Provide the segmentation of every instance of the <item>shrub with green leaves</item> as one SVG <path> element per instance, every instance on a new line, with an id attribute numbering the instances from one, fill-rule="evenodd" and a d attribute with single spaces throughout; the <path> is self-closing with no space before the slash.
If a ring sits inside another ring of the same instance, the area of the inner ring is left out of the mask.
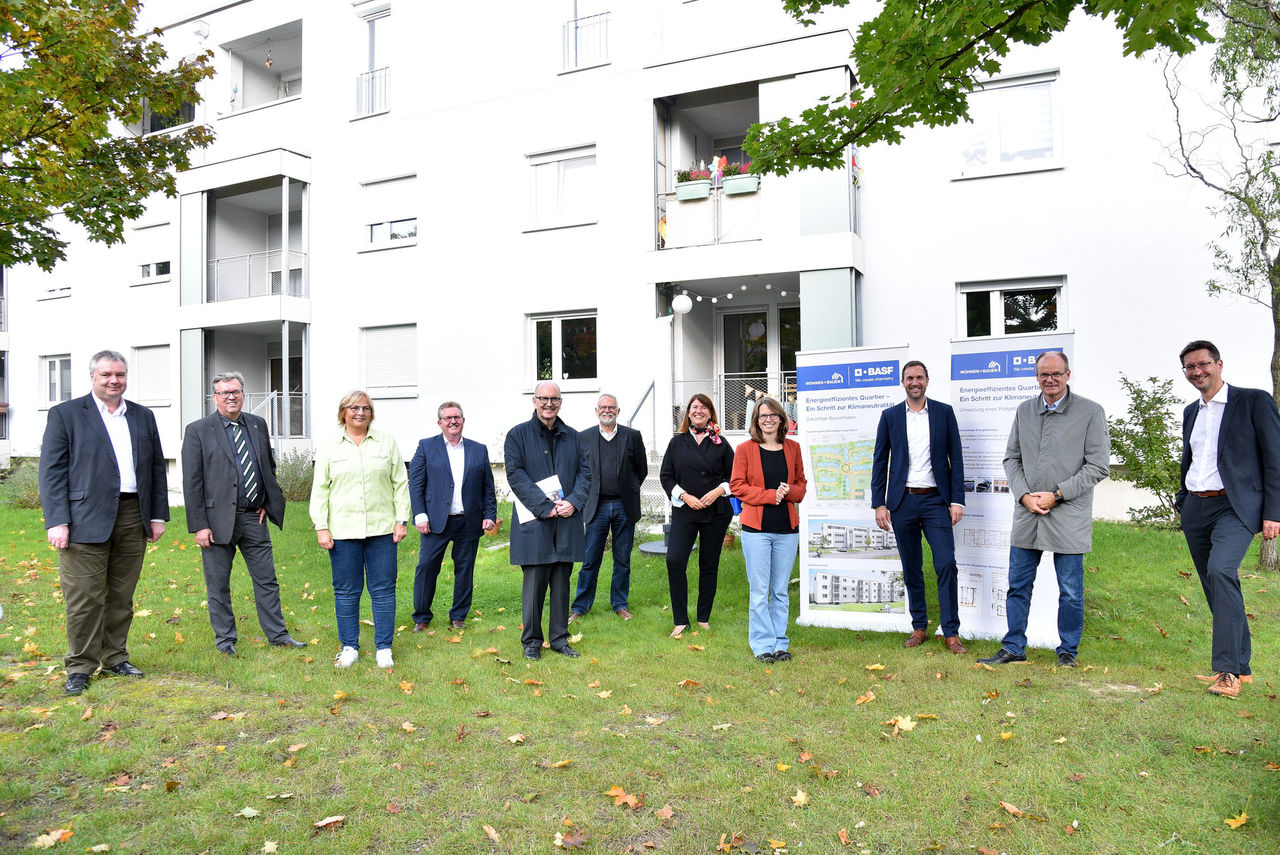
<path id="1" fill-rule="evenodd" d="M 31 459 L 15 459 L 8 471 L 0 471 L 0 503 L 14 507 L 32 509 L 41 508 L 38 478 L 38 458 Z"/>
<path id="2" fill-rule="evenodd" d="M 1160 500 L 1158 505 L 1128 509 L 1132 520 L 1138 524 L 1177 528 L 1180 519 L 1173 503 L 1180 485 L 1181 435 L 1175 415 L 1175 407 L 1180 403 L 1173 393 L 1173 381 L 1149 377 L 1144 384 L 1130 379 L 1122 373 L 1120 381 L 1129 399 L 1127 415 L 1110 420 L 1111 450 L 1121 465 L 1113 468 L 1110 475 L 1117 480 L 1131 483 L 1154 494 Z"/>
<path id="3" fill-rule="evenodd" d="M 310 454 L 299 449 L 294 449 L 278 456 L 276 476 L 286 501 L 291 502 L 304 502 L 309 500 L 313 478 L 314 462 Z"/>

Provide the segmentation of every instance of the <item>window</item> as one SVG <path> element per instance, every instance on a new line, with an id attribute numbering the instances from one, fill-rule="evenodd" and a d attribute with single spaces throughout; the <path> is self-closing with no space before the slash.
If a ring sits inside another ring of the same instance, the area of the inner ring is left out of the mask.
<path id="1" fill-rule="evenodd" d="M 967 136 L 962 147 L 960 177 L 975 177 L 1061 168 L 1061 129 L 1054 101 L 1054 90 L 1058 74 L 1052 72 L 987 82 L 969 95 L 969 110 L 972 122 L 961 126 L 961 133 Z"/>
<path id="2" fill-rule="evenodd" d="M 528 159 L 532 174 L 531 205 L 531 220 L 535 229 L 588 224 L 596 221 L 596 166 L 595 145 L 530 155 Z"/>
<path id="3" fill-rule="evenodd" d="M 418 232 L 418 221 L 415 215 L 420 203 L 415 173 L 376 176 L 361 181 L 361 190 L 351 215 L 360 230 L 360 244 L 357 251 L 371 251 L 416 244 Z"/>
<path id="4" fill-rule="evenodd" d="M 418 366 L 416 325 L 373 327 L 363 329 L 365 389 L 374 397 L 414 397 L 418 394 L 417 382 Z"/>
<path id="5" fill-rule="evenodd" d="M 606 10 L 595 14 L 581 14 L 588 10 L 579 8 L 579 16 L 563 24 L 562 45 L 562 67 L 565 72 L 607 64 L 609 60 L 608 34 L 609 14 Z"/>
<path id="6" fill-rule="evenodd" d="M 1065 314 L 1062 302 L 1064 282 L 1061 278 L 1052 278 L 999 283 L 977 283 L 960 285 L 958 291 L 959 336 L 966 337 L 998 336 L 1025 333 L 1053 332 L 1065 328 Z"/>
<path id="7" fill-rule="evenodd" d="M 170 276 L 170 261 L 159 261 L 161 262 L 145 263 L 140 266 L 140 279 L 145 281 L 152 280 L 158 281 L 167 280 Z"/>
<path id="8" fill-rule="evenodd" d="M 357 76 L 356 87 L 356 117 L 386 112 L 390 105 L 390 53 L 389 49 L 390 21 L 390 7 L 383 4 L 362 14 L 362 22 L 366 30 L 367 48 L 367 61 L 364 71 Z"/>
<path id="9" fill-rule="evenodd" d="M 41 357 L 41 373 L 45 404 L 49 406 L 71 399 L 71 359 L 69 354 Z"/>
<path id="10" fill-rule="evenodd" d="M 256 108 L 281 100 L 301 95 L 303 88 L 303 21 L 296 20 L 253 33 L 220 46 L 229 54 L 230 61 L 226 70 L 226 79 L 229 90 L 229 104 L 231 112 Z"/>
<path id="11" fill-rule="evenodd" d="M 170 349 L 167 345 L 134 348 L 128 377 L 129 397 L 145 404 L 168 404 L 170 400 Z"/>
<path id="12" fill-rule="evenodd" d="M 407 218 L 398 220 L 369 224 L 369 244 L 385 244 L 400 241 L 409 241 L 417 238 L 417 218 Z"/>
<path id="13" fill-rule="evenodd" d="M 597 375 L 597 348 L 596 317 L 594 313 L 538 317 L 531 318 L 533 326 L 535 382 L 550 380 L 561 384 L 562 388 L 571 388 L 576 384 L 580 389 L 593 385 Z"/>
<path id="14" fill-rule="evenodd" d="M 176 112 L 168 113 L 153 112 L 149 104 L 145 105 L 141 125 L 141 133 L 145 135 L 160 132 L 181 125 L 195 122 L 195 105 L 184 101 Z"/>

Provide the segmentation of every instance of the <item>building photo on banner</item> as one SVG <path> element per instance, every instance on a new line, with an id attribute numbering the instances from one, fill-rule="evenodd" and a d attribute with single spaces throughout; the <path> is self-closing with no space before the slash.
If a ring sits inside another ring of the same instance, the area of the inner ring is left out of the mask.
<path id="1" fill-rule="evenodd" d="M 810 481 L 809 499 L 801 505 L 800 624 L 888 632 L 912 631 L 902 565 L 894 533 L 877 527 L 871 492 L 874 445 L 881 412 L 905 399 L 901 375 L 910 350 L 907 346 L 850 348 L 797 353 L 798 435 Z M 1005 602 L 1014 499 L 1002 464 L 1016 407 L 1039 392 L 1035 377 L 1035 355 L 1052 349 L 1071 357 L 1072 333 L 1024 335 L 952 343 L 949 401 L 958 423 L 964 466 L 964 516 L 954 529 L 960 633 L 965 638 L 1000 639 L 1006 633 Z M 1038 571 L 1027 629 L 1028 645 L 1053 649 L 1058 643 L 1056 620 L 1058 590 L 1050 553 L 1045 552 Z"/>

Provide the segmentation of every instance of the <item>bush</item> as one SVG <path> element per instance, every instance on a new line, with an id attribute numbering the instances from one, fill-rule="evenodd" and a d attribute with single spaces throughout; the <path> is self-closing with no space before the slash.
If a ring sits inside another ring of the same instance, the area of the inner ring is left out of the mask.
<path id="1" fill-rule="evenodd" d="M 310 454 L 299 449 L 294 449 L 277 457 L 277 467 L 276 476 L 286 501 L 292 502 L 309 500 L 313 478 L 314 462 Z"/>
<path id="2" fill-rule="evenodd" d="M 39 459 L 15 459 L 9 470 L 0 472 L 0 503 L 19 508 L 36 509 L 41 508 L 38 478 Z"/>
<path id="3" fill-rule="evenodd" d="M 1172 392 L 1173 382 L 1149 376 L 1145 386 L 1121 374 L 1120 381 L 1129 399 L 1127 416 L 1110 420 L 1111 452 L 1120 462 L 1120 469 L 1112 468 L 1112 478 L 1130 483 L 1154 493 L 1159 500 L 1159 505 L 1128 509 L 1133 522 L 1165 528 L 1178 528 L 1179 516 L 1174 506 L 1174 500 L 1180 487 L 1181 432 L 1174 415 L 1174 407 L 1179 404 Z"/>

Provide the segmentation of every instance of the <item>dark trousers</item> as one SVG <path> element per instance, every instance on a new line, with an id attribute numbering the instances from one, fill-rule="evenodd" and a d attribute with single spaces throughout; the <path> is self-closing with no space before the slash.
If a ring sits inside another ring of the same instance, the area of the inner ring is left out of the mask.
<path id="1" fill-rule="evenodd" d="M 905 493 L 899 506 L 891 515 L 892 525 L 902 565 L 913 629 L 923 630 L 928 624 L 925 583 L 923 573 L 923 550 L 921 546 L 921 534 L 926 539 L 932 552 L 937 585 L 941 628 L 946 637 L 957 636 L 959 629 L 957 575 L 953 534 L 948 503 L 938 494 L 925 495 Z"/>
<path id="2" fill-rule="evenodd" d="M 634 541 L 635 523 L 628 520 L 621 500 L 601 501 L 585 532 L 585 557 L 579 571 L 576 595 L 571 610 L 581 615 L 589 612 L 594 602 L 599 571 L 601 567 L 607 538 L 612 534 L 612 548 L 613 566 L 610 590 L 610 606 L 615 611 L 628 606 L 630 567 L 630 555 Z"/>
<path id="3" fill-rule="evenodd" d="M 523 575 L 522 588 L 522 609 L 523 629 L 521 639 L 525 649 L 540 648 L 544 638 L 541 625 L 543 608 L 549 589 L 550 595 L 550 612 L 547 632 L 551 648 L 556 649 L 568 645 L 569 580 L 574 562 L 557 562 L 553 563 L 522 566 Z"/>
<path id="4" fill-rule="evenodd" d="M 237 642 L 237 629 L 231 600 L 230 581 L 235 551 L 239 549 L 252 581 L 258 621 L 266 638 L 271 642 L 282 641 L 288 634 L 282 614 L 279 587 L 274 567 L 272 545 L 265 518 L 259 522 L 259 510 L 236 512 L 231 542 L 223 544 L 216 543 L 201 551 L 202 566 L 207 592 L 207 607 L 216 646 L 222 647 Z"/>
<path id="5" fill-rule="evenodd" d="M 724 536 L 731 520 L 731 516 L 722 516 L 703 521 L 673 519 L 668 533 L 666 560 L 674 626 L 689 625 L 687 565 L 696 538 L 699 543 L 699 586 L 696 613 L 698 622 L 709 622 L 717 587 L 718 567 Z"/>
<path id="6" fill-rule="evenodd" d="M 452 560 L 454 567 L 454 586 L 452 603 L 449 613 L 450 620 L 465 620 L 471 608 L 473 592 L 473 572 L 480 538 L 466 535 L 464 515 L 448 516 L 444 531 L 421 535 L 420 552 L 414 579 L 414 623 L 429 623 L 433 617 L 432 608 L 437 582 L 447 547 L 452 543 Z"/>
<path id="7" fill-rule="evenodd" d="M 1251 674 L 1251 638 L 1237 571 L 1254 537 L 1232 510 L 1227 496 L 1201 498 L 1188 494 L 1181 511 L 1181 525 L 1212 616 L 1213 634 L 1211 667 L 1216 671 L 1240 675 Z"/>
<path id="8" fill-rule="evenodd" d="M 91 674 L 100 666 L 108 668 L 129 660 L 127 638 L 133 616 L 132 597 L 139 579 L 146 545 L 137 497 L 120 500 L 115 525 L 110 538 L 105 543 L 91 544 L 73 542 L 59 551 L 59 574 L 65 607 L 68 644 L 65 666 L 67 673 Z"/>

